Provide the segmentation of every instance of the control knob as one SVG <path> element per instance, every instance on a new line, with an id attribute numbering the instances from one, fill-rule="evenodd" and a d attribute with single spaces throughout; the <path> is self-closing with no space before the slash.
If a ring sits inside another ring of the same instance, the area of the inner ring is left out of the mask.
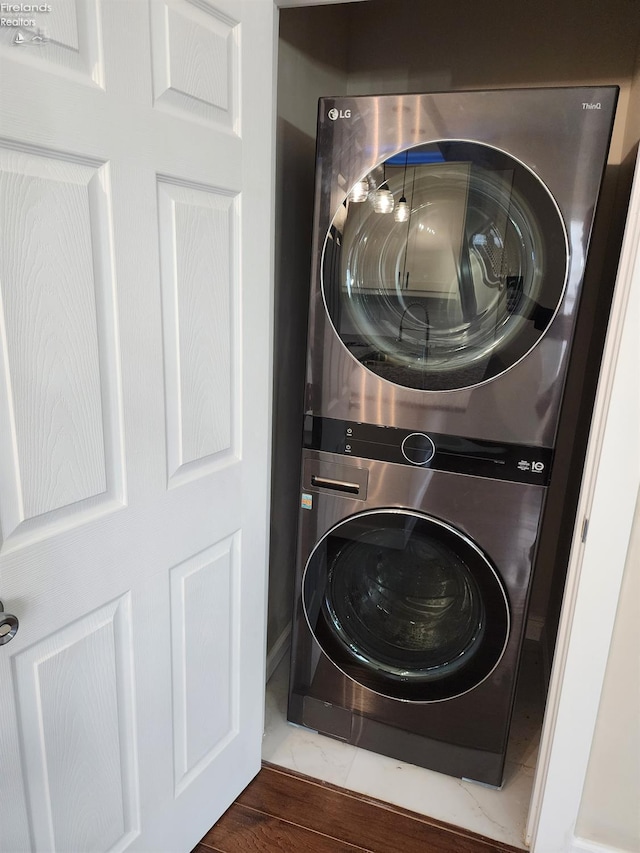
<path id="1" fill-rule="evenodd" d="M 434 443 L 428 435 L 419 432 L 415 432 L 406 436 L 403 441 L 401 447 L 402 454 L 407 461 L 412 464 L 422 466 L 428 464 L 432 459 L 435 454 L 436 450 Z"/>

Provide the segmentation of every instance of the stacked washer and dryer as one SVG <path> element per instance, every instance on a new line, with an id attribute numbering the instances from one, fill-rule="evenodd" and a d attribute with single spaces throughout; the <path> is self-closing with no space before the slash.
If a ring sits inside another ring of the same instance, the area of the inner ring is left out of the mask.
<path id="1" fill-rule="evenodd" d="M 550 476 L 568 362 L 594 216 L 611 133 L 617 88 L 600 87 L 519 90 L 320 99 L 319 107 L 310 322 L 296 586 L 288 719 L 343 741 L 452 775 L 501 786 L 538 535 Z"/>

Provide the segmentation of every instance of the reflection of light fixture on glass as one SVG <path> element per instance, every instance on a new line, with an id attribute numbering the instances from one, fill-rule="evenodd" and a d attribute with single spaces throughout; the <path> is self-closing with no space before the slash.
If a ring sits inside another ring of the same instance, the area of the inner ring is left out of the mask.
<path id="1" fill-rule="evenodd" d="M 410 216 L 410 210 L 405 195 L 405 186 L 408 157 L 408 150 L 407 148 L 405 159 L 405 164 L 403 178 L 403 182 L 402 195 L 394 211 L 394 218 L 396 222 L 407 222 Z"/>
<path id="2" fill-rule="evenodd" d="M 396 222 L 404 222 L 408 221 L 410 213 L 409 207 L 406 200 L 404 194 L 400 199 L 398 203 L 395 207 L 394 214 L 394 218 Z"/>
<path id="3" fill-rule="evenodd" d="M 386 181 L 386 167 L 383 163 L 383 182 L 379 188 L 375 191 L 373 199 L 374 212 L 384 214 L 393 212 L 395 201 Z"/>
<path id="4" fill-rule="evenodd" d="M 348 200 L 351 202 L 361 203 L 367 200 L 369 191 L 369 185 L 367 180 L 363 179 L 354 184 L 348 196 Z"/>
<path id="5" fill-rule="evenodd" d="M 387 183 L 385 181 L 376 192 L 374 198 L 374 211 L 377 213 L 389 213 L 393 211 L 395 202 Z"/>

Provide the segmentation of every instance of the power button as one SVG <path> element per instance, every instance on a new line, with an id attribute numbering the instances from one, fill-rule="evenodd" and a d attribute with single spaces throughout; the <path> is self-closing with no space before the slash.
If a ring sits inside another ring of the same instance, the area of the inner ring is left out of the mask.
<path id="1" fill-rule="evenodd" d="M 401 445 L 401 450 L 404 457 L 408 462 L 414 465 L 425 465 L 429 463 L 435 454 L 436 449 L 434 443 L 430 437 L 423 433 L 416 432 L 406 436 Z"/>

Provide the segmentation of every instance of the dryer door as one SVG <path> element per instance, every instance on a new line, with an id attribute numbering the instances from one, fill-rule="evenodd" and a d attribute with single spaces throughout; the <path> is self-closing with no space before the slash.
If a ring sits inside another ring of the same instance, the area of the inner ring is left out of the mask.
<path id="1" fill-rule="evenodd" d="M 497 572 L 485 554 L 465 534 L 434 518 L 407 511 L 390 509 L 364 512 L 337 524 L 316 546 L 307 563 L 303 581 L 303 606 L 311 631 L 324 652 L 342 672 L 372 691 L 396 699 L 428 702 L 452 698 L 470 690 L 488 677 L 502 657 L 509 634 L 510 617 L 507 596 Z"/>
<path id="2" fill-rule="evenodd" d="M 556 203 L 539 178 L 519 161 L 492 146 L 466 141 L 442 141 L 407 149 L 379 164 L 352 188 L 335 216 L 325 241 L 322 262 L 322 295 L 334 329 L 352 356 L 377 375 L 397 384 L 424 390 L 452 390 L 480 384 L 504 372 L 526 355 L 543 336 L 560 305 L 565 289 L 568 261 L 566 230 Z"/>

